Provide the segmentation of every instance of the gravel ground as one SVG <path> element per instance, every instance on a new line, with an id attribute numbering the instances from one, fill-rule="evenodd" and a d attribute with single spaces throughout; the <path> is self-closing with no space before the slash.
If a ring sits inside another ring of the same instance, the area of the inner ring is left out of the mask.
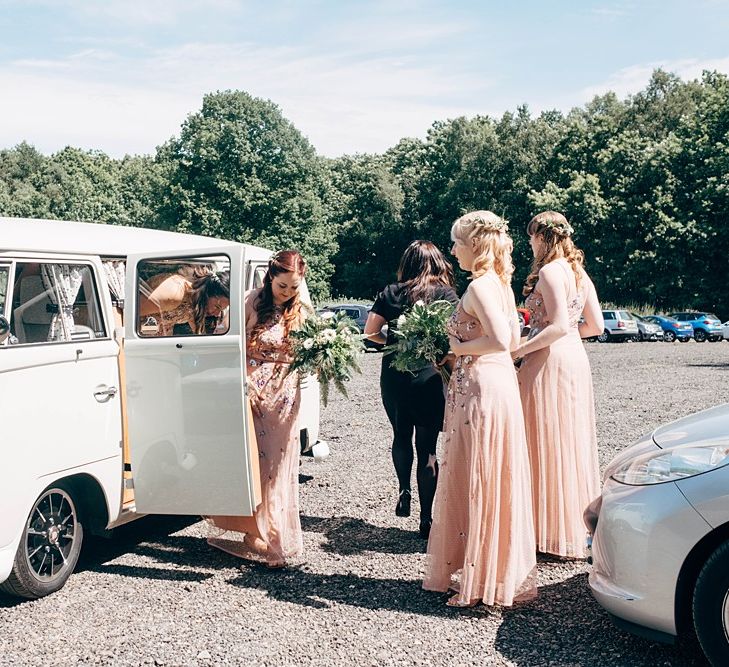
<path id="1" fill-rule="evenodd" d="M 271 665 L 397 665 L 695 665 L 704 664 L 696 644 L 689 640 L 673 648 L 637 638 L 616 629 L 588 592 L 587 564 L 539 561 L 539 598 L 512 609 L 455 610 L 444 606 L 445 596 L 420 590 L 425 545 L 417 536 L 417 504 L 410 519 L 395 518 L 396 483 L 389 457 L 390 432 L 377 391 L 380 356 L 372 353 L 363 360 L 363 375 L 350 382 L 350 402 L 336 395 L 322 415 L 322 436 L 332 444 L 332 456 L 320 464 L 306 457 L 299 471 L 306 560 L 285 570 L 271 571 L 241 562 L 205 545 L 202 524 L 196 517 L 149 517 L 119 529 L 111 540 L 89 541 L 78 571 L 59 593 L 38 601 L 20 602 L 0 597 L 0 665 L 201 665 L 224 664 Z M 729 344 L 691 344 L 588 344 L 595 380 L 601 465 L 643 433 L 662 423 L 729 400 Z"/>

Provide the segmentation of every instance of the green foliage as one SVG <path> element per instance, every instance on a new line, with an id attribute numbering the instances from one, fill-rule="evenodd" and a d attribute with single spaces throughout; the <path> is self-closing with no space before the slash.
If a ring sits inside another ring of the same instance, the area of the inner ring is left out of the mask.
<path id="1" fill-rule="evenodd" d="M 347 396 L 345 382 L 351 379 L 353 372 L 361 373 L 357 358 L 364 352 L 364 345 L 356 324 L 341 312 L 330 317 L 314 315 L 307 318 L 300 329 L 292 331 L 294 360 L 290 367 L 290 372 L 297 371 L 304 375 L 315 374 L 320 384 L 321 396 L 324 405 L 328 404 L 329 386 L 332 382 L 343 395 Z"/>
<path id="2" fill-rule="evenodd" d="M 396 337 L 396 342 L 384 348 L 384 353 L 392 355 L 390 365 L 398 371 L 414 373 L 432 364 L 437 366 L 450 349 L 447 327 L 447 323 L 454 310 L 454 305 L 448 301 L 438 300 L 428 304 L 418 301 L 409 309 L 399 317 L 393 331 Z M 446 380 L 447 370 L 443 367 L 437 367 Z"/>
<path id="3" fill-rule="evenodd" d="M 425 139 L 404 139 L 383 154 L 323 159 L 273 103 L 236 90 L 205 95 L 201 109 L 188 117 L 179 133 L 150 156 L 129 156 L 116 161 L 99 152 L 67 148 L 47 157 L 25 142 L 0 152 L 0 215 L 76 219 L 168 229 L 248 242 L 273 249 L 298 248 L 311 266 L 307 281 L 314 299 L 321 302 L 334 292 L 369 299 L 394 278 L 402 251 L 415 238 L 430 239 L 448 254 L 452 221 L 468 209 L 487 208 L 509 219 L 514 240 L 515 291 L 527 275 L 532 259 L 524 229 L 532 215 L 549 207 L 564 211 L 575 230 L 574 240 L 585 252 L 588 268 L 603 301 L 644 303 L 660 311 L 686 307 L 729 314 L 729 291 L 725 289 L 729 236 L 729 78 L 716 72 L 705 72 L 700 80 L 686 82 L 658 69 L 644 90 L 624 100 L 609 92 L 564 115 L 554 110 L 532 117 L 525 106 L 496 119 L 483 116 L 435 121 Z M 457 271 L 458 286 L 465 289 L 467 277 Z"/>

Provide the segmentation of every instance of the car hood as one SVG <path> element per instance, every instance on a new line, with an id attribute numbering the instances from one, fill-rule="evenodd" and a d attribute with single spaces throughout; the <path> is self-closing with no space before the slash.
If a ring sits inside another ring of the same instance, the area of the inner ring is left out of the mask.
<path id="1" fill-rule="evenodd" d="M 661 448 L 672 447 L 698 441 L 725 440 L 729 435 L 729 404 L 725 404 L 699 412 L 662 426 L 655 430 L 652 435 L 653 441 Z"/>

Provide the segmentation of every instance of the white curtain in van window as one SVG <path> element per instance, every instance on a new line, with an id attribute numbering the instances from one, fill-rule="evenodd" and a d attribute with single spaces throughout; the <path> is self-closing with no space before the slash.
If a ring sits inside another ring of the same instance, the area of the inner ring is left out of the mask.
<path id="1" fill-rule="evenodd" d="M 125 262 L 118 260 L 107 260 L 103 262 L 103 267 L 112 297 L 118 307 L 122 308 L 125 297 Z"/>
<path id="2" fill-rule="evenodd" d="M 41 266 L 41 277 L 51 302 L 58 306 L 58 312 L 54 313 L 51 322 L 47 341 L 69 341 L 74 330 L 73 306 L 82 283 L 82 274 L 84 267 L 76 265 L 67 265 L 49 264 Z"/>

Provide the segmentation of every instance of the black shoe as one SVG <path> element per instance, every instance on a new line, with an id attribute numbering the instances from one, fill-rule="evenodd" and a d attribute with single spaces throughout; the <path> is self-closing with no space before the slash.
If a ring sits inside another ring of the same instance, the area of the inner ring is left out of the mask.
<path id="1" fill-rule="evenodd" d="M 421 519 L 419 527 L 419 534 L 420 538 L 427 540 L 429 537 L 432 524 L 432 519 Z"/>
<path id="2" fill-rule="evenodd" d="M 410 517 L 411 493 L 409 489 L 404 489 L 400 491 L 398 502 L 396 506 L 395 514 L 400 517 Z"/>

